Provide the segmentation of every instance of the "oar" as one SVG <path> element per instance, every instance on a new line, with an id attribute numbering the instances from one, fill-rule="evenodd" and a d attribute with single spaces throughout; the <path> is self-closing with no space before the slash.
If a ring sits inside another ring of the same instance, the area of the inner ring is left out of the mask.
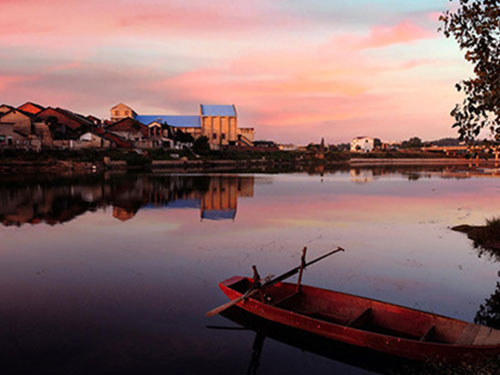
<path id="1" fill-rule="evenodd" d="M 329 256 L 341 251 L 345 251 L 342 247 L 338 247 L 338 248 L 319 257 L 303 265 L 296 267 L 291 270 L 280 275 L 270 280 L 265 281 L 262 285 L 261 289 L 271 286 L 288 278 L 296 274 L 301 268 L 305 268 Z M 207 317 L 212 317 L 246 299 L 257 293 L 260 289 L 256 287 L 251 287 L 248 291 L 241 296 L 226 303 L 206 313 Z"/>

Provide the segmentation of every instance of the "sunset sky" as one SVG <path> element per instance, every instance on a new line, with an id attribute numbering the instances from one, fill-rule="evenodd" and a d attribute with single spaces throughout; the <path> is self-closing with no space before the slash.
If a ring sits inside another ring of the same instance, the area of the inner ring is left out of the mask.
<path id="1" fill-rule="evenodd" d="M 0 102 L 18 106 L 28 100 L 47 106 L 62 106 L 81 113 L 109 117 L 109 108 L 120 102 L 128 104 L 140 114 L 198 114 L 200 104 L 236 104 L 240 125 L 256 128 L 256 138 L 304 144 L 324 138 L 329 143 L 348 142 L 353 136 L 366 135 L 390 141 L 417 136 L 428 140 L 457 134 L 451 129 L 450 109 L 461 98 L 454 90 L 455 82 L 470 75 L 471 68 L 464 60 L 454 41 L 445 39 L 437 30 L 439 14 L 451 5 L 448 0 L 188 0 L 121 0 L 115 1 L 93 0 L 0 0 Z"/>

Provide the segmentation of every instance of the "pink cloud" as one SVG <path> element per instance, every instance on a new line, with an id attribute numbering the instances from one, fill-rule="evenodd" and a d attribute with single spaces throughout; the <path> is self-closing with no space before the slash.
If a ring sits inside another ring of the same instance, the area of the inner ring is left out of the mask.
<path id="1" fill-rule="evenodd" d="M 349 34 L 340 36 L 334 40 L 334 44 L 338 44 L 351 49 L 364 49 L 385 47 L 396 44 L 410 43 L 418 40 L 425 39 L 434 38 L 438 36 L 437 32 L 432 32 L 424 28 L 417 25 L 411 21 L 405 20 L 393 26 L 376 26 L 371 29 L 369 35 L 361 36 L 358 34 Z"/>
<path id="2" fill-rule="evenodd" d="M 429 38 L 434 34 L 410 21 L 403 21 L 393 26 L 375 26 L 366 35 L 354 34 L 343 35 L 328 43 L 310 34 L 306 38 L 298 28 L 309 21 L 286 14 L 277 14 L 266 0 L 243 2 L 221 0 L 213 3 L 202 0 L 180 1 L 103 2 L 99 1 L 54 0 L 49 3 L 32 0 L 3 1 L 0 28 L 0 53 L 3 64 L 0 68 L 0 90 L 5 100 L 22 103 L 26 97 L 48 104 L 66 106 L 80 112 L 92 112 L 107 117 L 109 107 L 119 101 L 127 102 L 139 112 L 196 113 L 198 103 L 233 103 L 237 105 L 241 126 L 256 126 L 258 138 L 274 137 L 279 141 L 310 142 L 321 134 L 331 140 L 339 140 L 362 134 L 379 136 L 382 128 L 388 133 L 406 136 L 407 127 L 430 123 L 444 123 L 449 111 L 446 90 L 436 88 L 436 82 L 415 79 L 415 73 L 432 65 L 435 61 L 406 56 L 398 59 L 371 56 L 368 60 L 360 50 L 381 47 Z M 242 40 L 250 46 L 248 50 L 239 46 Z M 233 47 L 244 52 L 244 56 L 232 51 Z M 425 114 L 413 109 L 426 107 Z M 11 50 L 18 54 L 16 59 L 12 58 Z"/>
<path id="3" fill-rule="evenodd" d="M 432 21 L 434 22 L 438 22 L 440 17 L 442 14 L 442 12 L 430 12 L 428 13 L 427 14 L 427 18 Z"/>
<path id="4" fill-rule="evenodd" d="M 159 35 L 198 35 L 202 33 L 218 33 L 227 31 L 237 33 L 261 30 L 266 31 L 276 28 L 284 27 L 293 28 L 303 23 L 303 19 L 285 13 L 277 17 L 270 12 L 265 1 L 257 0 L 250 2 L 237 2 L 226 0 L 221 0 L 212 3 L 201 0 L 159 2 L 151 1 L 129 2 L 104 2 L 96 0 L 79 1 L 75 0 L 54 0 L 49 3 L 31 0 L 3 2 L 0 26 L 0 34 L 4 37 L 8 35 L 22 36 L 27 41 L 26 35 L 32 35 L 34 39 L 41 40 L 44 36 L 60 34 L 59 42 L 64 42 L 68 37 L 81 36 L 86 37 L 91 36 L 105 39 L 118 36 L 147 36 L 155 38 Z"/>
<path id="5" fill-rule="evenodd" d="M 5 93 L 9 89 L 10 89 L 18 83 L 35 80 L 39 77 L 36 75 L 1 75 L 0 73 L 0 92 L 4 91 Z"/>

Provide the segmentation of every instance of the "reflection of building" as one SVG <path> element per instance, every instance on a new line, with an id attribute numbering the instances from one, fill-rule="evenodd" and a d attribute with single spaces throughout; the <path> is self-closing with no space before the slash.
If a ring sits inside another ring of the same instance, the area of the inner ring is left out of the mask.
<path id="1" fill-rule="evenodd" d="M 202 196 L 201 219 L 217 220 L 228 219 L 234 219 L 236 214 L 237 202 L 237 197 L 253 197 L 254 177 L 250 176 L 241 177 L 235 176 L 219 176 L 210 180 L 210 185 L 208 191 Z"/>
<path id="2" fill-rule="evenodd" d="M 350 168 L 350 180 L 353 182 L 363 184 L 361 183 L 366 183 L 374 181 L 373 180 L 373 170 L 369 169 L 356 169 L 352 168 L 351 170 Z"/>
<path id="3" fill-rule="evenodd" d="M 50 180 L 46 183 L 42 180 L 35 183 L 14 181 L 10 183 L 6 180 L 0 182 L 0 222 L 6 226 L 15 225 L 19 226 L 25 223 L 35 224 L 44 222 L 50 225 L 67 222 L 88 211 L 93 211 L 111 205 L 113 217 L 121 221 L 131 220 L 141 208 L 190 209 L 199 210 L 202 219 L 212 220 L 235 219 L 238 197 L 252 197 L 254 180 L 252 176 L 131 176 L 124 175 L 104 180 L 98 176 L 94 176 L 85 181 L 61 180 L 56 183 Z"/>
<path id="4" fill-rule="evenodd" d="M 209 189 L 202 195 L 201 216 L 202 219 L 216 220 L 229 219 L 234 219 L 236 214 L 237 200 L 242 185 L 246 187 L 248 184 L 248 179 L 244 180 L 229 176 L 218 176 L 218 177 L 210 179 Z M 253 179 L 252 181 L 252 191 L 253 189 Z M 248 194 L 246 189 L 244 193 Z"/>
<path id="5" fill-rule="evenodd" d="M 126 221 L 134 217 L 136 212 L 133 211 L 128 209 L 116 206 L 114 206 L 113 209 L 113 216 L 121 221 Z"/>

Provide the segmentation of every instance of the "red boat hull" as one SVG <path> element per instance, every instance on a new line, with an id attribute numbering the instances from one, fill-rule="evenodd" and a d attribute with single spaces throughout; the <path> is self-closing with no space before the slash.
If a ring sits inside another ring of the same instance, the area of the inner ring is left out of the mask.
<path id="1" fill-rule="evenodd" d="M 238 303 L 239 306 L 249 312 L 269 320 L 339 341 L 414 360 L 423 360 L 438 359 L 454 362 L 466 359 L 474 360 L 495 355 L 500 353 L 500 347 L 499 343 L 484 345 L 464 345 L 456 342 L 468 340 L 466 329 L 489 330 L 488 340 L 499 337 L 498 331 L 458 320 L 352 295 L 302 285 L 301 298 L 311 305 L 311 301 L 321 301 L 316 304 L 334 309 L 337 305 L 340 312 L 347 307 L 359 311 L 366 306 L 380 322 L 392 317 L 394 326 L 401 332 L 409 332 L 417 337 L 411 338 L 385 334 L 351 326 L 347 323 L 337 323 L 329 319 L 316 318 L 310 314 L 293 311 L 293 307 L 287 309 L 276 306 L 271 303 L 263 302 L 258 297 L 252 297 Z M 247 287 L 252 283 L 251 279 L 236 276 L 219 283 L 220 288 L 231 300 L 239 297 L 245 292 L 241 289 L 243 282 Z M 272 295 L 279 296 L 295 290 L 295 284 L 279 283 L 264 291 Z M 438 327 L 439 332 L 433 334 L 437 340 L 455 340 L 455 343 L 425 341 L 426 336 L 434 327 Z M 423 324 L 433 324 L 430 328 L 426 328 Z M 417 339 L 420 334 L 424 337 Z M 327 317 L 332 317 L 331 312 Z"/>

